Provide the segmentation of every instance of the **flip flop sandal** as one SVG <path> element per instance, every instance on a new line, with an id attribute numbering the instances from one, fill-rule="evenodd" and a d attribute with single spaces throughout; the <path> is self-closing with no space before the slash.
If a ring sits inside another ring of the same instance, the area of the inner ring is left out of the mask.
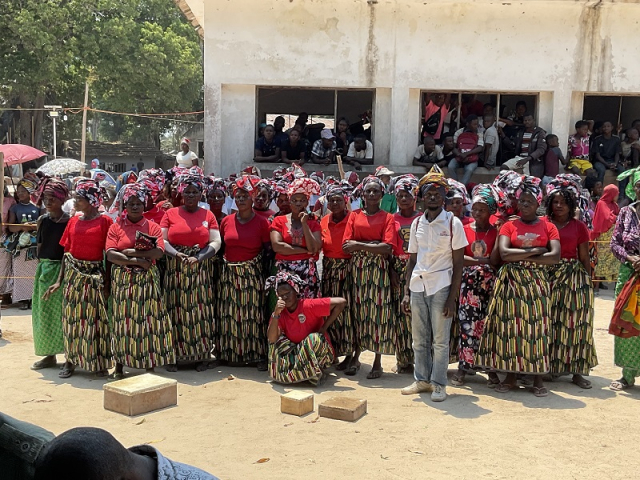
<path id="1" fill-rule="evenodd" d="M 501 383 L 499 383 L 499 384 L 495 386 L 495 391 L 499 393 L 506 393 L 512 390 L 514 390 L 518 389 L 518 385 L 513 385 Z"/>
<path id="2" fill-rule="evenodd" d="M 450 383 L 454 386 L 463 386 L 464 384 L 464 377 L 463 375 L 461 379 L 457 373 L 451 376 Z"/>
<path id="3" fill-rule="evenodd" d="M 580 378 L 582 379 L 576 381 L 572 379 L 572 383 L 583 389 L 591 389 L 593 384 L 589 381 L 583 378 Z"/>
<path id="4" fill-rule="evenodd" d="M 379 369 L 372 369 L 370 373 L 369 374 L 368 373 L 366 378 L 369 379 L 377 379 L 381 377 L 383 373 L 383 369 L 381 368 Z"/>
<path id="5" fill-rule="evenodd" d="M 32 370 L 39 370 L 47 368 L 53 368 L 57 366 L 57 361 L 55 360 L 51 360 L 43 361 L 45 360 L 41 360 L 36 362 L 29 368 Z"/>
<path id="6" fill-rule="evenodd" d="M 261 361 L 257 363 L 256 367 L 258 372 L 265 372 L 269 369 L 268 368 L 267 362 Z"/>
<path id="7" fill-rule="evenodd" d="M 125 377 L 124 373 L 119 373 L 115 372 L 108 376 L 109 381 L 110 380 L 115 381 L 124 379 Z"/>
<path id="8" fill-rule="evenodd" d="M 350 376 L 355 376 L 360 369 L 360 365 L 361 366 L 359 363 L 355 365 L 352 365 L 344 371 L 345 375 Z"/>
<path id="9" fill-rule="evenodd" d="M 500 380 L 498 379 L 493 379 L 489 378 L 487 381 L 487 384 L 488 388 L 495 389 L 499 384 L 500 386 Z"/>
<path id="10" fill-rule="evenodd" d="M 549 390 L 545 387 L 532 387 L 532 391 L 535 397 L 545 397 L 549 395 Z"/>
<path id="11" fill-rule="evenodd" d="M 76 367 L 70 368 L 65 368 L 67 367 L 63 368 L 61 372 L 58 373 L 59 378 L 68 378 L 72 376 L 74 372 L 75 368 Z"/>
<path id="12" fill-rule="evenodd" d="M 621 380 L 616 380 L 611 383 L 609 388 L 612 390 L 617 391 L 622 391 L 627 389 L 632 386 L 624 379 L 619 379 Z"/>

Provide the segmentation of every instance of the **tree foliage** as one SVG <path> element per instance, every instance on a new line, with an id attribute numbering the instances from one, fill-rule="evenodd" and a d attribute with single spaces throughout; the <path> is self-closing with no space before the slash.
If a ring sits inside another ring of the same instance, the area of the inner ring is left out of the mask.
<path id="1" fill-rule="evenodd" d="M 71 107 L 82 107 L 85 81 L 90 80 L 91 106 L 110 111 L 141 113 L 158 113 L 201 110 L 203 77 L 202 56 L 199 37 L 171 0 L 12 0 L 3 4 L 0 14 L 0 95 L 10 106 L 32 107 L 50 103 Z M 145 140 L 156 137 L 170 126 L 167 122 L 129 117 L 100 115 L 101 135 L 110 140 Z M 80 115 L 70 115 L 68 122 L 60 122 L 60 138 L 80 137 Z"/>

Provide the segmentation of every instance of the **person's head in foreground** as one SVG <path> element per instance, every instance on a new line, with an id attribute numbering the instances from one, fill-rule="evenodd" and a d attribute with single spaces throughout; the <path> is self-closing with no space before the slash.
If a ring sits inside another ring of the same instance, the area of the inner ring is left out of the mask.
<path id="1" fill-rule="evenodd" d="M 209 474 L 193 467 L 168 460 L 152 447 L 146 446 L 134 447 L 130 450 L 126 448 L 108 432 L 102 429 L 87 427 L 78 427 L 65 432 L 46 445 L 38 460 L 36 467 L 35 480 L 144 480 L 189 478 L 193 480 L 216 479 Z"/>

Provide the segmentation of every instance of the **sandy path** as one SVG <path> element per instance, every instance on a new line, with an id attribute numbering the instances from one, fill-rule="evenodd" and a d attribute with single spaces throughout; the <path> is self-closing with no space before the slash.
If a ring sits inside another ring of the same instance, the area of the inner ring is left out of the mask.
<path id="1" fill-rule="evenodd" d="M 610 380 L 620 375 L 612 360 L 613 338 L 606 331 L 613 302 L 610 295 L 596 299 L 596 341 L 600 363 L 591 376 L 595 388 L 584 392 L 564 379 L 548 385 L 552 390 L 548 398 L 537 398 L 523 390 L 500 395 L 487 388 L 483 376 L 469 377 L 469 385 L 461 388 L 448 387 L 448 401 L 433 405 L 427 397 L 403 397 L 398 390 L 412 381 L 409 376 L 388 374 L 373 382 L 365 379 L 373 355 L 363 355 L 364 366 L 353 380 L 334 373 L 323 389 L 316 391 L 316 403 L 337 394 L 367 398 L 369 413 L 355 424 L 318 418 L 315 412 L 301 419 L 279 413 L 280 393 L 290 390 L 267 382 L 267 376 L 252 369 L 217 369 L 202 373 L 185 370 L 173 375 L 160 370 L 160 375 L 179 379 L 179 406 L 132 419 L 102 409 L 102 386 L 105 382 L 80 373 L 68 380 L 58 379 L 56 370 L 32 371 L 28 367 L 37 359 L 33 354 L 30 316 L 20 316 L 19 310 L 5 310 L 2 325 L 4 336 L 0 341 L 0 367 L 3 374 L 0 391 L 0 410 L 15 417 L 37 423 L 57 434 L 74 426 L 97 426 L 111 431 L 125 446 L 150 442 L 171 458 L 204 468 L 224 479 L 262 478 L 269 479 L 296 478 L 319 479 L 346 478 L 427 478 L 440 474 L 464 478 L 636 478 L 638 469 L 628 455 L 640 439 L 637 415 L 627 415 L 639 406 L 640 388 L 617 394 L 607 388 Z M 388 373 L 395 360 L 387 355 L 382 363 Z M 254 463 L 263 457 L 271 459 L 265 463 Z M 226 379 L 231 372 L 237 379 Z"/>

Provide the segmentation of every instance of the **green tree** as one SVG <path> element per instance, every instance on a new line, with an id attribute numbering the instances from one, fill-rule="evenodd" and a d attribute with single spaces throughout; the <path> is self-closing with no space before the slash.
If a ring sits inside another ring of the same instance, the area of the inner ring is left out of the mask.
<path id="1" fill-rule="evenodd" d="M 11 106 L 41 108 L 46 102 L 75 107 L 82 106 L 85 80 L 91 78 L 91 105 L 99 109 L 136 113 L 156 113 L 201 110 L 203 102 L 202 89 L 203 79 L 202 56 L 199 37 L 171 0 L 11 0 L 0 13 L 0 95 Z M 110 140 L 153 140 L 159 144 L 159 135 L 172 126 L 168 122 L 134 117 L 108 116 L 100 114 L 100 135 Z M 20 141 L 42 146 L 42 112 L 35 114 L 36 136 L 31 138 L 31 115 L 19 114 Z M 69 115 L 67 122 L 60 122 L 60 138 L 80 137 L 80 115 Z"/>

